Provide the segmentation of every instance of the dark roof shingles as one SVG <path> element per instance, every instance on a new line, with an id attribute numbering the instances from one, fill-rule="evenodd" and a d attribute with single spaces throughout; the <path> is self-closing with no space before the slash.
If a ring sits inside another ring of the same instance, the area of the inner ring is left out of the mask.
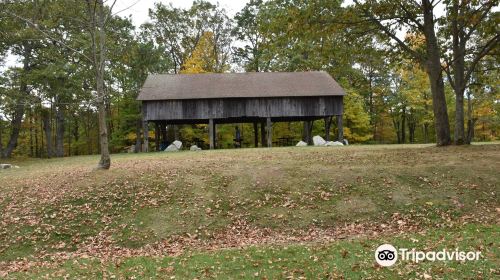
<path id="1" fill-rule="evenodd" d="M 332 77 L 326 72 L 319 71 L 317 72 L 279 72 L 225 73 L 221 74 L 217 73 L 203 74 L 179 74 L 175 75 L 169 74 L 153 75 L 149 75 L 137 99 L 140 100 L 165 100 L 188 99 L 234 98 L 291 97 L 328 96 L 340 96 L 345 95 L 344 91 Z"/>

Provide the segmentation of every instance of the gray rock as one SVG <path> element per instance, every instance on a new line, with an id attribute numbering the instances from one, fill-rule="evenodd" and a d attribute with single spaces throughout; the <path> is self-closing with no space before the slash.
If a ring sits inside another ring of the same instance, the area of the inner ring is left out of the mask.
<path id="1" fill-rule="evenodd" d="M 165 149 L 164 151 L 167 152 L 179 151 L 179 150 L 176 145 L 172 144 L 170 145 L 166 148 Z"/>
<path id="2" fill-rule="evenodd" d="M 182 147 L 182 142 L 177 140 L 175 140 L 172 144 L 176 146 L 179 151 Z"/>
<path id="3" fill-rule="evenodd" d="M 326 143 L 326 141 L 320 136 L 317 135 L 313 137 L 313 140 L 314 146 L 324 146 Z"/>
<path id="4" fill-rule="evenodd" d="M 326 142 L 325 146 L 344 146 L 341 142 L 337 141 L 330 141 Z"/>
<path id="5" fill-rule="evenodd" d="M 307 146 L 307 143 L 303 141 L 299 141 L 296 145 L 298 147 L 302 147 Z"/>
<path id="6" fill-rule="evenodd" d="M 16 169 L 21 167 L 15 165 L 9 164 L 0 164 L 0 169 L 7 169 L 16 168 Z"/>
<path id="7" fill-rule="evenodd" d="M 13 167 L 11 164 L 0 164 L 0 169 L 9 169 Z"/>
<path id="8" fill-rule="evenodd" d="M 199 151 L 203 149 L 199 148 L 197 145 L 193 145 L 190 147 L 190 151 Z"/>

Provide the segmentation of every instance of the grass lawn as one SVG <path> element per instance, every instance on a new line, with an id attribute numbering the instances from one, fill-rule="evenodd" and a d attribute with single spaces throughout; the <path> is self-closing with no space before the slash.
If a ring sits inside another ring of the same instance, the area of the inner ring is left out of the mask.
<path id="1" fill-rule="evenodd" d="M 13 161 L 20 169 L 0 170 L 0 278 L 15 279 L 65 278 L 184 279 L 485 279 L 500 278 L 500 144 L 437 148 L 430 145 L 391 145 L 221 150 L 193 152 L 135 154 L 113 155 L 111 171 L 92 171 L 99 157 L 83 156 L 59 159 Z M 415 263 L 410 261 L 401 261 L 389 268 L 378 267 L 374 258 L 375 248 L 384 243 L 426 251 L 442 249 L 468 251 L 481 251 L 482 257 L 479 261 L 443 261 Z"/>

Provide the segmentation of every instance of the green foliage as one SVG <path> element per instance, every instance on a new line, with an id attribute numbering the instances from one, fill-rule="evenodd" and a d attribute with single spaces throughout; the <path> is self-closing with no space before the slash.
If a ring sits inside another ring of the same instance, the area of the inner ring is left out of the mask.
<path id="1" fill-rule="evenodd" d="M 235 57 L 235 61 L 242 65 L 247 72 L 259 72 L 268 70 L 268 65 L 262 61 L 263 52 L 265 49 L 263 46 L 266 38 L 260 29 L 262 23 L 259 14 L 260 9 L 263 4 L 263 0 L 250 0 L 241 11 L 235 15 L 235 28 L 234 26 L 233 34 L 237 40 L 244 42 L 244 47 L 234 47 Z"/>
<path id="2" fill-rule="evenodd" d="M 230 56 L 231 33 L 232 23 L 226 14 L 226 11 L 218 6 L 202 0 L 198 0 L 193 2 L 192 8 L 186 10 L 172 7 L 172 5 L 166 6 L 160 3 L 155 4 L 155 8 L 150 11 L 151 22 L 142 26 L 144 37 L 165 49 L 166 53 L 172 63 L 171 68 L 167 70 L 171 73 L 179 73 L 182 69 L 188 59 L 192 57 L 193 52 L 198 45 L 204 34 L 211 34 L 212 40 L 205 44 L 213 44 L 213 55 L 216 61 L 212 67 L 216 73 L 226 71 Z"/>
<path id="3" fill-rule="evenodd" d="M 344 124 L 347 138 L 355 143 L 376 142 L 428 142 L 433 140 L 434 122 L 429 83 L 425 72 L 403 51 L 371 20 L 366 20 L 366 11 L 380 16 L 409 18 L 422 12 L 413 4 L 394 1 L 366 1 L 361 5 L 345 5 L 342 1 L 304 0 L 251 0 L 231 20 L 223 8 L 206 1 L 196 0 L 190 8 L 178 8 L 158 2 L 150 12 L 151 21 L 138 28 L 134 27 L 129 19 L 114 15 L 106 22 L 107 52 L 106 74 L 104 78 L 111 150 L 118 153 L 141 139 L 141 105 L 135 99 L 149 73 L 183 73 L 226 72 L 235 70 L 256 71 L 326 71 L 347 89 Z M 0 3 L 0 60 L 4 61 L 7 55 L 17 55 L 20 65 L 2 70 L 0 88 L 1 150 L 6 146 L 17 127 L 13 122 L 23 111 L 16 154 L 45 157 L 47 147 L 42 122 L 42 112 L 48 109 L 53 140 L 62 137 L 65 155 L 94 153 L 99 152 L 96 102 L 94 92 L 96 83 L 91 49 L 92 37 L 82 23 L 87 21 L 85 1 L 56 0 L 52 1 L 9 1 Z M 490 54 L 498 49 L 498 44 L 494 44 L 497 11 L 489 11 L 492 2 L 478 1 L 459 8 L 460 14 L 457 18 L 452 1 L 444 1 L 446 12 L 438 17 L 438 36 L 447 76 L 446 95 L 450 117 L 454 118 L 456 98 L 453 94 L 453 80 L 457 72 L 451 68 L 452 52 L 453 18 L 461 23 L 460 28 L 468 32 L 465 63 L 466 69 L 472 69 L 465 91 L 469 101 L 464 104 L 475 133 L 475 140 L 494 140 L 499 138 L 500 122 L 498 101 L 498 57 Z M 390 31 L 394 32 L 398 26 L 410 26 L 402 40 L 418 55 L 426 55 L 425 37 L 415 21 L 406 22 L 393 19 Z M 285 136 L 298 142 L 302 137 L 302 123 L 274 123 L 273 142 Z M 199 141 L 208 142 L 206 126 L 185 126 L 178 129 L 180 140 L 187 143 Z M 218 135 L 220 147 L 233 147 L 234 125 L 219 125 Z M 253 124 L 237 124 L 244 135 L 243 147 L 253 146 Z M 324 135 L 324 121 L 314 121 L 313 135 Z M 482 55 L 474 65 L 474 55 Z M 63 127 L 63 135 L 58 131 L 57 127 Z"/>
<path id="4" fill-rule="evenodd" d="M 355 90 L 351 89 L 347 89 L 347 94 L 344 98 L 344 115 L 343 115 L 345 126 L 344 130 L 345 138 L 354 143 L 364 142 L 369 140 L 373 137 L 370 133 L 370 118 L 364 107 L 364 103 L 362 98 Z"/>

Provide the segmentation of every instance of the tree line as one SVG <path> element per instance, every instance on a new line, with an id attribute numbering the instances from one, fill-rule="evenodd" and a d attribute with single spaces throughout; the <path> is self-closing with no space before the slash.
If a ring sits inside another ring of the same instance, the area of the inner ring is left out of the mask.
<path id="1" fill-rule="evenodd" d="M 500 126 L 499 59 L 498 1 L 433 0 L 409 1 L 355 1 L 351 4 L 340 1 L 312 0 L 251 0 L 233 18 L 220 6 L 201 0 L 196 0 L 188 10 L 157 2 L 149 12 L 149 21 L 136 28 L 130 18 L 117 15 L 112 0 L 32 0 L 0 2 L 0 61 L 16 57 L 19 64 L 3 69 L 0 76 L 0 156 L 57 157 L 101 153 L 100 168 L 110 168 L 109 152 L 140 151 L 142 141 L 140 104 L 135 99 L 148 74 L 155 73 L 169 73 L 174 74 L 243 71 L 327 71 L 346 89 L 344 122 L 346 139 L 355 143 L 420 143 L 435 142 L 439 146 L 467 144 L 474 140 L 484 141 L 497 139 Z M 169 137 L 188 143 L 207 142 L 206 126 L 189 126 L 169 127 Z M 302 123 L 280 123 L 273 129 L 275 137 L 302 138 L 303 127 Z M 219 128 L 220 146 L 231 146 L 235 127 L 230 125 Z M 246 145 L 252 143 L 252 125 L 240 125 Z M 313 133 L 322 134 L 324 122 L 317 121 L 309 126 Z M 154 136 L 155 129 L 151 126 L 149 133 Z"/>

